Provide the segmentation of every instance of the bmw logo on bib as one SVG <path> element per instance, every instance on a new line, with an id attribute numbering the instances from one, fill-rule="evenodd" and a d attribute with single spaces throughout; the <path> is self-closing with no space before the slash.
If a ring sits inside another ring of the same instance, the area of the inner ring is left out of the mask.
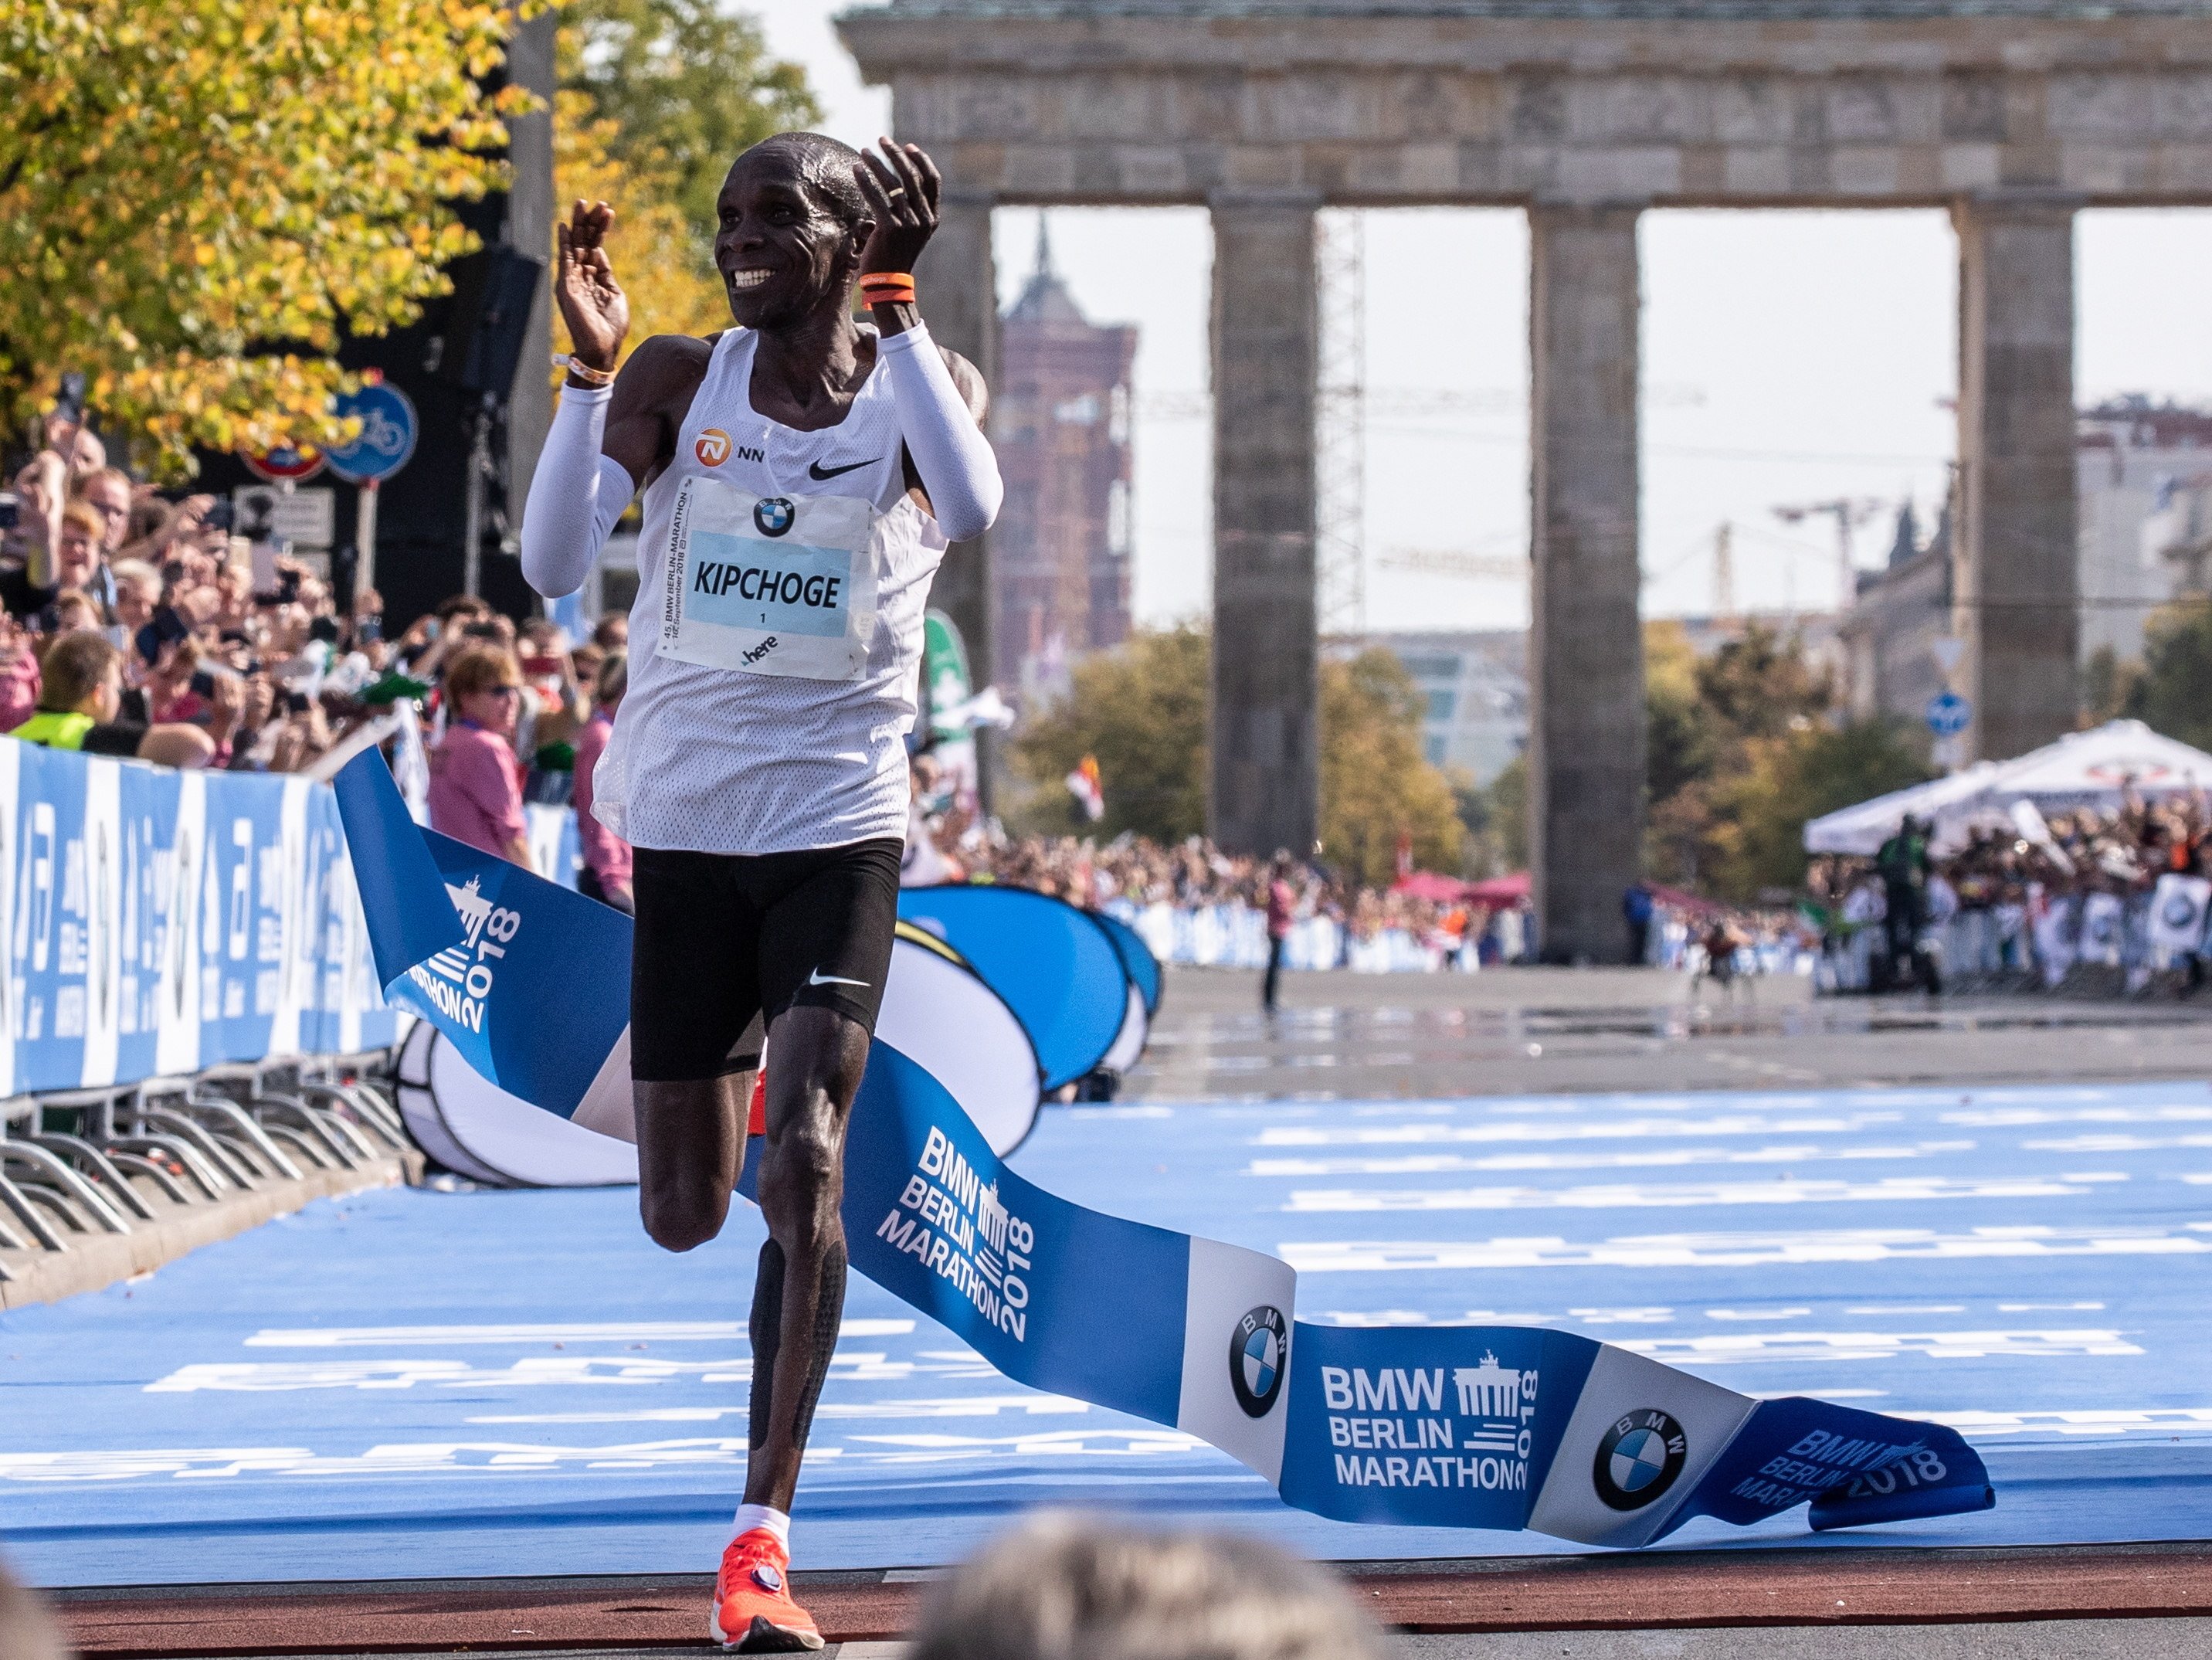
<path id="1" fill-rule="evenodd" d="M 1597 1495 L 1608 1507 L 1626 1512 L 1640 1509 L 1664 1494 L 1678 1479 L 1686 1457 L 1686 1438 L 1680 1424 L 1665 1412 L 1655 1409 L 1638 1409 L 1618 1419 L 1600 1442 L 1594 1462 L 1593 1479 Z"/>
<path id="2" fill-rule="evenodd" d="M 787 498 L 762 498 L 754 507 L 753 516 L 756 526 L 764 536 L 779 537 L 789 531 L 795 520 L 796 512 L 793 503 Z"/>
<path id="3" fill-rule="evenodd" d="M 1273 1306 L 1262 1305 L 1249 1310 L 1236 1324 L 1228 1357 L 1232 1389 L 1241 1409 L 1252 1419 L 1265 1417 L 1278 1398 L 1287 1368 L 1287 1326 L 1282 1313 Z"/>

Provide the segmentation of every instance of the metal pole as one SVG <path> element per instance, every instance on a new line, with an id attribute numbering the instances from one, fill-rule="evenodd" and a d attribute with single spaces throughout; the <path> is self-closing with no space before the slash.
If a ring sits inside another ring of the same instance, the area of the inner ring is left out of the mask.
<path id="1" fill-rule="evenodd" d="M 354 587 L 356 594 L 374 588 L 375 577 L 378 481 L 373 478 L 364 481 L 358 488 L 356 541 L 357 555 Z"/>
<path id="2" fill-rule="evenodd" d="M 463 593 L 472 599 L 480 593 L 482 556 L 481 544 L 484 510 L 484 487 L 489 460 L 490 394 L 485 395 L 474 418 L 471 447 L 468 465 L 465 502 L 465 536 Z"/>

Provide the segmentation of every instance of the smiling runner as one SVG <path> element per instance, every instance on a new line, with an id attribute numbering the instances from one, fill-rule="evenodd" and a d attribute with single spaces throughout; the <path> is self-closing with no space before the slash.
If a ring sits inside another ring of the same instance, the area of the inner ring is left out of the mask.
<path id="1" fill-rule="evenodd" d="M 717 1235 L 744 1152 L 746 1105 L 763 1021 L 778 1062 L 768 1085 L 759 1196 L 770 1235 L 760 1256 L 750 1322 L 754 1360 L 747 1485 L 718 1583 L 711 1632 L 741 1653 L 820 1649 L 823 1639 L 788 1591 L 790 1509 L 812 1416 L 840 1326 L 848 1256 L 839 1215 L 845 1134 L 889 969 L 908 804 L 907 757 L 928 587 L 946 546 L 989 527 L 1003 489 L 981 424 L 987 393 L 973 366 L 930 341 L 909 275 L 936 226 L 940 176 L 920 148 L 883 141 L 880 158 L 812 133 L 770 137 L 737 159 L 720 194 L 714 252 L 736 326 L 712 337 L 652 337 L 615 373 L 629 319 L 605 248 L 612 210 L 579 202 L 560 234 L 556 295 L 574 346 L 562 402 L 530 490 L 521 540 L 525 573 L 549 597 L 578 590 L 633 495 L 645 489 L 629 689 L 594 777 L 594 816 L 635 847 L 631 1058 L 645 1226 L 659 1244 L 684 1251 Z M 872 308 L 873 333 L 853 317 L 854 287 Z"/>

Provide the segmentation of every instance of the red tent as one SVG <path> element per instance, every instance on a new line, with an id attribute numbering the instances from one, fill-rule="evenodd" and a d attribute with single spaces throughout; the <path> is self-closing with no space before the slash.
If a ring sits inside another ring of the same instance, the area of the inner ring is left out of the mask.
<path id="1" fill-rule="evenodd" d="M 1470 903 L 1497 909 L 1519 903 L 1528 898 L 1531 879 L 1526 872 L 1473 883 L 1430 872 L 1417 871 L 1395 883 L 1391 891 L 1418 899 L 1444 904 Z"/>
<path id="2" fill-rule="evenodd" d="M 1430 872 L 1415 870 L 1395 882 L 1390 891 L 1419 900 L 1443 904 L 1458 903 L 1468 897 L 1472 885 L 1462 879 Z"/>
<path id="3" fill-rule="evenodd" d="M 1495 910 L 1527 902 L 1530 895 L 1532 887 L 1530 874 L 1525 871 L 1468 885 L 1466 897 Z"/>

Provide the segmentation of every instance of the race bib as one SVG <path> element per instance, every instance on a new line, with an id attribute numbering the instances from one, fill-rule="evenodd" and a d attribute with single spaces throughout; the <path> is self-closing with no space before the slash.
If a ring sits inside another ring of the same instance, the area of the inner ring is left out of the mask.
<path id="1" fill-rule="evenodd" d="M 863 673 L 878 604 L 872 550 L 876 512 L 866 501 L 846 496 L 757 496 L 709 479 L 687 476 L 680 486 L 671 520 L 659 654 L 682 661 L 733 672 L 830 680 L 856 680 Z"/>

